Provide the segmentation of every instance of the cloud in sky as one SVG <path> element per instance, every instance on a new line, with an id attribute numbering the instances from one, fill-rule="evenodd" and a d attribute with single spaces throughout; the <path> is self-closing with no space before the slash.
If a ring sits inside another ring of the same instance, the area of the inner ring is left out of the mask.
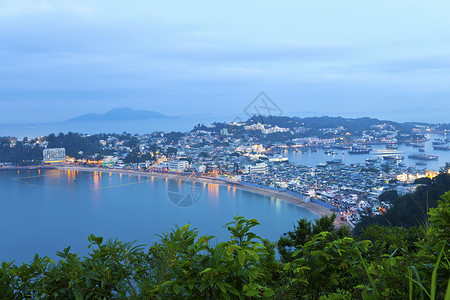
<path id="1" fill-rule="evenodd" d="M 371 3 L 350 1 L 301 1 L 279 4 L 262 1 L 230 1 L 223 3 L 204 1 L 176 1 L 168 3 L 157 1 L 52 1 L 15 0 L 0 2 L 0 107 L 0 123 L 63 120 L 86 112 L 102 112 L 126 104 L 135 108 L 156 110 L 169 115 L 204 113 L 227 114 L 239 113 L 243 106 L 263 89 L 286 111 L 306 111 L 369 114 L 373 111 L 384 111 L 386 107 L 401 111 L 403 107 L 427 107 L 428 119 L 433 120 L 431 109 L 449 109 L 450 49 L 450 21 L 445 12 L 450 9 L 450 3 L 443 1 L 428 3 L 417 1 L 379 1 Z"/>

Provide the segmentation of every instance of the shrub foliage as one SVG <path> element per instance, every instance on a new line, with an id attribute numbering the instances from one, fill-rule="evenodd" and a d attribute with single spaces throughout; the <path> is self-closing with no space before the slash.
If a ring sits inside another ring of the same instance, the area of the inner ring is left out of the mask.
<path id="1" fill-rule="evenodd" d="M 89 235 L 90 251 L 87 257 L 81 257 L 67 248 L 56 254 L 60 259 L 56 262 L 49 258 L 36 255 L 32 261 L 18 266 L 12 262 L 3 262 L 0 269 L 0 299 L 7 299 L 129 299 L 372 299 L 450 299 L 450 246 L 450 192 L 446 192 L 436 207 L 429 210 L 428 226 L 406 228 L 371 226 L 363 230 L 358 238 L 352 237 L 347 229 L 334 229 L 331 218 L 325 217 L 313 223 L 302 220 L 276 244 L 263 239 L 252 232 L 252 228 L 260 224 L 254 219 L 249 220 L 239 216 L 225 226 L 231 235 L 228 241 L 215 244 L 211 242 L 212 236 L 201 236 L 189 224 L 161 235 L 159 241 L 149 247 L 117 240 L 104 241 L 101 237 Z M 275 250 L 277 246 L 279 257 Z"/>

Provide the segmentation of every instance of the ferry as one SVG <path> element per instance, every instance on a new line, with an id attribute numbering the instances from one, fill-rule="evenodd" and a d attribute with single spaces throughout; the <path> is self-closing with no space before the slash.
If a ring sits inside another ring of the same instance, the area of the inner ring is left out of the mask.
<path id="1" fill-rule="evenodd" d="M 443 144 L 441 145 L 433 145 L 433 149 L 436 150 L 441 150 L 448 151 L 450 150 L 450 146 L 448 145 Z"/>
<path id="2" fill-rule="evenodd" d="M 384 155 L 383 158 L 385 160 L 403 160 L 404 158 L 403 156 L 395 155 Z"/>
<path id="3" fill-rule="evenodd" d="M 327 164 L 343 164 L 342 159 L 334 159 L 330 161 L 326 161 Z"/>
<path id="4" fill-rule="evenodd" d="M 443 140 L 439 139 L 434 139 L 434 141 L 432 143 L 433 146 L 436 146 L 445 145 L 445 142 Z"/>
<path id="5" fill-rule="evenodd" d="M 431 155 L 416 153 L 408 155 L 408 158 L 412 159 L 423 160 L 427 160 L 425 161 L 432 160 L 437 160 L 438 158 L 439 157 L 435 155 Z"/>
<path id="6" fill-rule="evenodd" d="M 350 154 L 369 154 L 371 150 L 370 148 L 358 146 L 352 146 L 348 152 Z"/>

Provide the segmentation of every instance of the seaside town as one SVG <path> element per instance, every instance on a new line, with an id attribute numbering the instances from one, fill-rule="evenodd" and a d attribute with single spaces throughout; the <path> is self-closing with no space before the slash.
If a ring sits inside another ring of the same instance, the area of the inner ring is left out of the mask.
<path id="1" fill-rule="evenodd" d="M 285 117 L 279 118 L 259 118 L 253 117 L 246 122 L 216 123 L 209 125 L 198 124 L 191 132 L 155 132 L 143 135 L 121 134 L 100 134 L 92 135 L 68 133 L 20 141 L 15 138 L 3 137 L 0 141 L 0 153 L 26 153 L 30 155 L 28 162 L 38 166 L 79 166 L 144 172 L 219 180 L 226 183 L 251 186 L 289 193 L 301 202 L 318 204 L 338 214 L 341 220 L 353 226 L 364 216 L 383 214 L 390 206 L 389 201 L 384 201 L 380 195 L 387 191 L 395 191 L 399 196 L 414 192 L 418 185 L 417 180 L 425 177 L 432 178 L 437 176 L 439 170 L 429 170 L 420 167 L 430 160 L 436 160 L 438 156 L 425 153 L 423 146 L 427 139 L 425 134 L 438 134 L 444 138 L 432 140 L 433 149 L 443 151 L 450 150 L 448 134 L 449 129 L 440 125 L 402 124 L 371 119 L 355 121 L 328 117 L 328 123 L 342 122 L 343 126 L 323 127 L 324 120 L 305 120 Z M 289 161 L 288 152 L 308 153 L 322 152 L 335 158 L 337 154 L 353 155 L 370 154 L 374 145 L 381 145 L 392 152 L 384 155 L 370 156 L 361 163 L 345 163 L 342 159 L 332 158 L 313 166 L 308 166 Z M 394 151 L 401 143 L 418 150 L 407 157 L 417 161 L 415 166 L 408 166 L 402 162 L 404 158 Z M 17 161 L 9 161 L 6 154 L 0 164 L 3 168 L 13 168 L 22 164 Z"/>

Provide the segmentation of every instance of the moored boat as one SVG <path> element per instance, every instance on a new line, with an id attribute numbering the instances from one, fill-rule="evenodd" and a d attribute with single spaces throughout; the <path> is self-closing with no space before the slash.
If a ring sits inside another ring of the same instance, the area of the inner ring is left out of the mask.
<path id="1" fill-rule="evenodd" d="M 432 143 L 433 146 L 436 146 L 445 145 L 445 142 L 443 140 L 439 139 L 434 139 L 434 141 Z"/>
<path id="2" fill-rule="evenodd" d="M 353 146 L 349 149 L 348 153 L 351 154 L 369 154 L 371 150 L 371 149 L 364 146 Z"/>
<path id="3" fill-rule="evenodd" d="M 379 158 L 367 158 L 366 161 L 368 163 L 375 163 L 379 161 Z"/>
<path id="4" fill-rule="evenodd" d="M 403 156 L 395 155 L 384 155 L 383 158 L 385 160 L 403 160 L 404 158 Z"/>
<path id="5" fill-rule="evenodd" d="M 417 142 L 414 142 L 410 143 L 410 147 L 411 146 L 415 148 L 420 148 L 424 147 L 424 144 L 422 143 Z"/>
<path id="6" fill-rule="evenodd" d="M 435 155 L 431 155 L 416 153 L 408 155 L 408 158 L 412 159 L 423 160 L 427 160 L 425 161 L 432 160 L 437 160 L 438 158 L 439 157 Z"/>
<path id="7" fill-rule="evenodd" d="M 433 148 L 435 150 L 439 150 L 450 151 L 450 146 L 448 145 L 442 144 L 444 145 L 434 145 Z"/>
<path id="8" fill-rule="evenodd" d="M 343 164 L 342 159 L 334 159 L 330 161 L 326 161 L 327 164 Z"/>
<path id="9" fill-rule="evenodd" d="M 397 144 L 391 143 L 393 144 L 388 144 L 384 145 L 386 146 L 386 149 L 390 150 L 394 150 L 398 149 L 398 148 Z"/>

